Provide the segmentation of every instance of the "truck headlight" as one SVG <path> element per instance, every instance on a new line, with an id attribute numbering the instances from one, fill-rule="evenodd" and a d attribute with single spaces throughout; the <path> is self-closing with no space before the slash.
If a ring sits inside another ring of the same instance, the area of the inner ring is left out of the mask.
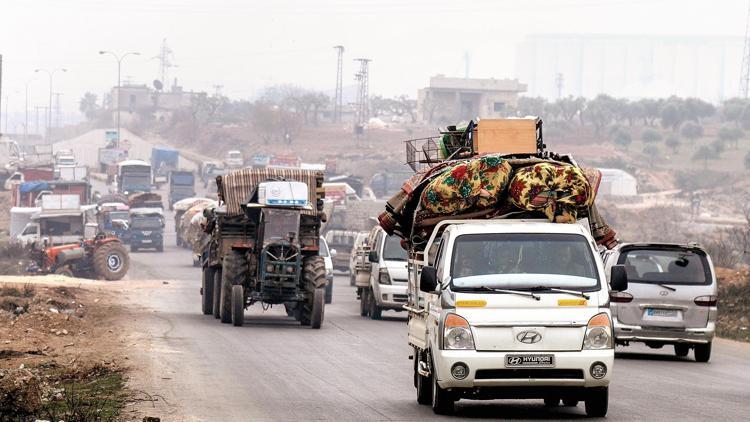
<path id="1" fill-rule="evenodd" d="M 447 315 L 444 322 L 443 341 L 444 350 L 474 350 L 475 348 L 472 332 L 468 322 L 463 317 L 452 313 Z"/>
<path id="2" fill-rule="evenodd" d="M 379 280 L 378 278 L 379 284 L 389 285 L 392 284 L 391 281 L 389 274 L 387 269 L 381 269 L 379 273 Z"/>
<path id="3" fill-rule="evenodd" d="M 613 347 L 611 331 L 612 332 L 610 317 L 605 313 L 600 313 L 590 319 L 587 326 L 583 344 L 583 349 L 608 349 Z"/>

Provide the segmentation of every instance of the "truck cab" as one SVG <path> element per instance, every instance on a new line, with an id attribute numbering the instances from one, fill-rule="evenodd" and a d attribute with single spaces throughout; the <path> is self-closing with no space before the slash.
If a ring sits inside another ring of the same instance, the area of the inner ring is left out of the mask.
<path id="1" fill-rule="evenodd" d="M 418 403 L 431 405 L 436 414 L 452 413 L 455 402 L 461 399 L 543 399 L 546 405 L 577 405 L 580 400 L 585 402 L 586 413 L 591 416 L 605 416 L 608 405 L 608 387 L 611 380 L 614 360 L 614 342 L 609 302 L 609 288 L 603 264 L 591 234 L 583 225 L 551 223 L 541 220 L 445 220 L 435 227 L 422 253 L 415 254 L 410 262 L 408 339 L 414 350 L 414 377 Z M 614 265 L 610 278 L 611 290 L 627 289 L 627 277 L 623 266 Z"/>
<path id="2" fill-rule="evenodd" d="M 373 319 L 380 319 L 383 310 L 389 310 L 402 311 L 407 299 L 407 281 L 408 277 L 407 266 L 407 251 L 402 248 L 400 238 L 394 235 L 387 235 L 383 229 L 377 226 L 371 234 L 371 247 L 368 251 L 367 258 L 370 264 L 368 286 L 363 289 L 360 294 L 361 312 L 362 316 L 368 316 Z"/>
<path id="3" fill-rule="evenodd" d="M 159 252 L 163 252 L 164 246 L 164 241 L 163 237 L 165 222 L 162 209 L 158 208 L 130 208 L 130 251 L 133 252 L 143 249 L 153 249 Z"/>
<path id="4" fill-rule="evenodd" d="M 237 150 L 230 150 L 225 154 L 224 161 L 224 167 L 230 169 L 236 169 L 244 167 L 244 160 L 243 156 L 241 152 Z"/>

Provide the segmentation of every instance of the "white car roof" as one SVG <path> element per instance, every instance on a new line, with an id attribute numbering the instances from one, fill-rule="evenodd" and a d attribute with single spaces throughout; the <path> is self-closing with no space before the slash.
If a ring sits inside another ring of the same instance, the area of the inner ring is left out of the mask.
<path id="1" fill-rule="evenodd" d="M 521 220 L 500 219 L 458 224 L 454 224 L 447 228 L 455 236 L 466 234 L 507 233 L 544 233 L 567 234 L 576 234 L 589 236 L 584 227 L 579 224 L 551 223 L 545 220 Z"/>

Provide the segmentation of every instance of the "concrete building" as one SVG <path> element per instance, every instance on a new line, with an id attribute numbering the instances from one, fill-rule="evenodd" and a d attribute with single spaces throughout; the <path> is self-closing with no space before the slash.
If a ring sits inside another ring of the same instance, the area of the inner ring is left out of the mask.
<path id="1" fill-rule="evenodd" d="M 479 118 L 494 118 L 505 117 L 514 113 L 516 107 L 519 94 L 526 91 L 526 86 L 515 79 L 490 79 L 452 78 L 439 75 L 430 78 L 430 85 L 418 91 L 417 102 L 417 119 L 425 123 L 457 123 L 464 120 Z"/>
<path id="2" fill-rule="evenodd" d="M 637 181 L 635 177 L 625 171 L 618 169 L 598 168 L 602 175 L 602 178 L 599 186 L 598 195 L 607 196 L 633 196 L 637 195 Z"/>
<path id="3" fill-rule="evenodd" d="M 119 90 L 119 96 L 117 87 L 112 87 L 112 108 L 113 116 L 116 116 L 116 104 L 119 104 L 121 112 L 121 120 L 124 122 L 132 120 L 138 112 L 143 112 L 152 113 L 158 120 L 169 115 L 174 111 L 191 105 L 193 98 L 207 94 L 193 92 L 183 91 L 180 86 L 173 86 L 169 92 L 158 91 L 144 84 L 129 84 L 125 83 Z"/>

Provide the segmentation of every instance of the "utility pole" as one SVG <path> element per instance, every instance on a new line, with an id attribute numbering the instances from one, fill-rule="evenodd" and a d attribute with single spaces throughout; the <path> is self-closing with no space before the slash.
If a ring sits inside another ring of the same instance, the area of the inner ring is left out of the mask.
<path id="1" fill-rule="evenodd" d="M 359 62 L 360 66 L 360 71 L 354 75 L 359 84 L 357 104 L 357 124 L 362 128 L 369 118 L 369 63 L 372 60 L 365 58 L 358 58 L 353 60 Z"/>
<path id="2" fill-rule="evenodd" d="M 113 56 L 117 62 L 117 85 L 116 112 L 117 134 L 117 139 L 115 143 L 115 147 L 119 147 L 120 137 L 120 131 L 121 127 L 120 122 L 120 106 L 121 100 L 120 96 L 121 80 L 121 64 L 123 59 L 129 55 L 140 55 L 140 52 L 128 52 L 120 56 L 110 51 L 99 51 L 100 55 L 108 54 Z"/>
<path id="3" fill-rule="evenodd" d="M 557 73 L 556 76 L 555 80 L 555 84 L 557 89 L 557 98 L 558 100 L 562 98 L 562 91 L 564 84 L 564 77 L 562 73 Z"/>
<path id="4" fill-rule="evenodd" d="M 334 99 L 334 112 L 333 119 L 336 124 L 341 122 L 342 109 L 343 87 L 343 72 L 342 74 L 343 66 L 343 58 L 344 48 L 342 45 L 338 45 L 333 47 L 333 48 L 337 50 L 337 68 L 336 87 Z"/>
<path id="5" fill-rule="evenodd" d="M 61 105 L 60 98 L 62 94 L 63 93 L 54 93 L 55 101 L 55 128 L 60 128 L 61 126 Z"/>
<path id="6" fill-rule="evenodd" d="M 0 55 L 0 110 L 2 107 L 2 72 L 3 64 L 2 59 L 3 57 L 1 53 Z M 0 135 L 2 135 L 2 130 L 0 130 Z"/>
<path id="7" fill-rule="evenodd" d="M 47 129 L 45 135 L 47 143 L 51 143 L 51 138 L 52 116 L 52 101 L 53 81 L 53 77 L 56 72 L 60 71 L 67 72 L 67 69 L 63 68 L 58 68 L 53 70 L 39 69 L 35 69 L 35 73 L 43 72 L 48 74 L 49 78 L 49 102 L 47 110 L 48 111 L 47 120 Z"/>
<path id="8" fill-rule="evenodd" d="M 750 3 L 749 1 L 748 12 L 746 19 L 746 26 L 744 42 L 740 80 L 739 94 L 741 98 L 748 98 L 748 96 L 750 85 Z"/>
<path id="9" fill-rule="evenodd" d="M 24 119 L 24 142 L 26 143 L 28 139 L 28 103 L 29 85 L 31 81 L 30 79 L 29 81 L 25 82 L 25 96 Z"/>
<path id="10" fill-rule="evenodd" d="M 5 107 L 4 124 L 4 128 L 5 132 L 8 132 L 8 107 L 9 99 L 7 95 L 5 97 Z"/>
<path id="11" fill-rule="evenodd" d="M 169 92 L 168 83 L 168 71 L 170 67 L 174 67 L 176 66 L 172 61 L 173 52 L 167 45 L 166 39 L 163 39 L 160 49 L 160 53 L 151 59 L 158 59 L 160 63 L 160 79 L 164 86 L 165 92 Z"/>
<path id="12" fill-rule="evenodd" d="M 465 67 L 464 72 L 464 78 L 468 80 L 470 73 L 470 66 L 471 58 L 470 54 L 468 50 L 464 51 L 464 63 Z"/>

